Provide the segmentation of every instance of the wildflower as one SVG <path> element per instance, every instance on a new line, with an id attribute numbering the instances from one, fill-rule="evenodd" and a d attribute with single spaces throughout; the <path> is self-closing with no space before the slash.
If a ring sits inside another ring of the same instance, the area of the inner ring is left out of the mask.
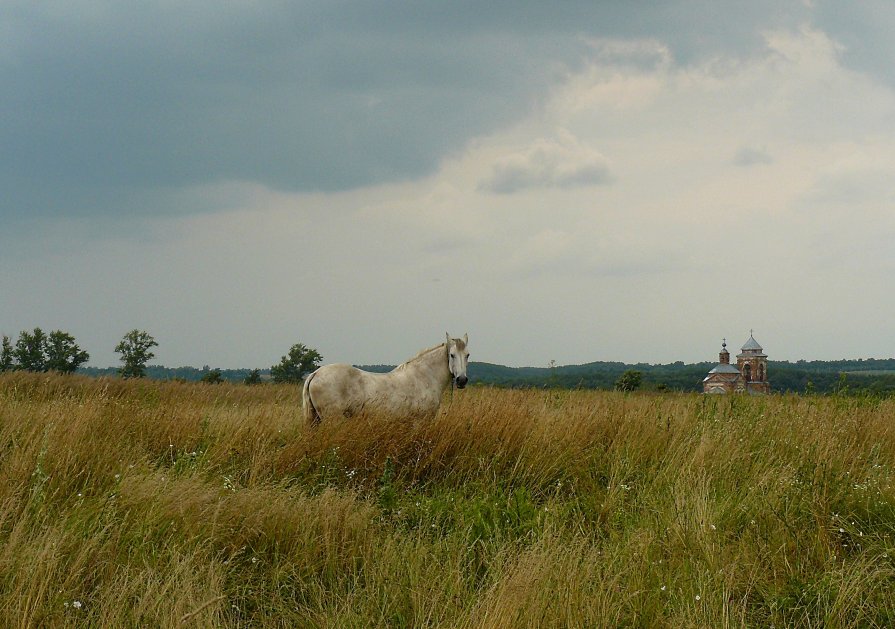
<path id="1" fill-rule="evenodd" d="M 716 530 L 716 526 L 714 524 L 710 524 L 710 526 L 711 530 L 715 531 Z"/>
<path id="2" fill-rule="evenodd" d="M 663 591 L 663 593 L 666 589 L 666 585 L 662 585 L 660 589 L 660 591 Z"/>
<path id="3" fill-rule="evenodd" d="M 701 600 L 701 596 L 700 595 L 696 595 L 695 598 L 696 601 L 700 601 Z"/>

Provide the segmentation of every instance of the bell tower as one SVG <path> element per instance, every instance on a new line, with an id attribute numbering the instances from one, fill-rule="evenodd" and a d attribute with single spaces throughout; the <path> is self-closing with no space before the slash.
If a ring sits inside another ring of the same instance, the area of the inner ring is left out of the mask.
<path id="1" fill-rule="evenodd" d="M 743 375 L 746 382 L 746 391 L 750 393 L 760 393 L 765 394 L 770 393 L 770 387 L 767 376 L 767 357 L 759 343 L 755 339 L 750 329 L 750 337 L 741 349 L 741 353 L 737 355 L 737 367 Z"/>

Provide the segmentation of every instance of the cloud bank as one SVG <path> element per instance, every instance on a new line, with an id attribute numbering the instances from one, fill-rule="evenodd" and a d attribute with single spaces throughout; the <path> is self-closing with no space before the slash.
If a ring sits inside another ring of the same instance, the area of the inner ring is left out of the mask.
<path id="1" fill-rule="evenodd" d="M 536 3 L 342 3 L 324 1 L 227 5 L 201 0 L 185 5 L 162 3 L 114 5 L 91 0 L 58 4 L 6 2 L 0 8 L 4 36 L 0 45 L 0 82 L 5 88 L 0 106 L 0 183 L 6 192 L 0 200 L 0 216 L 146 215 L 202 211 L 168 202 L 176 190 L 226 181 L 248 181 L 284 191 L 333 192 L 433 175 L 445 157 L 462 151 L 470 140 L 510 127 L 525 118 L 557 81 L 578 70 L 592 52 L 592 38 L 659 38 L 685 64 L 719 53 L 748 54 L 762 44 L 758 29 L 791 23 L 805 11 L 796 4 L 786 9 L 769 0 L 753 3 L 747 11 L 732 4 L 721 11 L 705 11 L 693 0 L 637 8 L 589 2 L 564 3 L 562 10 Z M 599 169 L 590 168 L 583 178 L 597 178 Z"/>

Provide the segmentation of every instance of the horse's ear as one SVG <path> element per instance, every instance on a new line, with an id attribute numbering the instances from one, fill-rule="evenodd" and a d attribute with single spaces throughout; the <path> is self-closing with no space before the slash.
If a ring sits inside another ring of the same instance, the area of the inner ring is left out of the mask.
<path id="1" fill-rule="evenodd" d="M 465 333 L 464 336 L 464 345 L 467 345 L 468 343 L 468 333 Z"/>
<path id="2" fill-rule="evenodd" d="M 448 332 L 445 333 L 446 339 L 446 345 L 449 346 L 451 341 L 451 340 L 450 336 Z"/>

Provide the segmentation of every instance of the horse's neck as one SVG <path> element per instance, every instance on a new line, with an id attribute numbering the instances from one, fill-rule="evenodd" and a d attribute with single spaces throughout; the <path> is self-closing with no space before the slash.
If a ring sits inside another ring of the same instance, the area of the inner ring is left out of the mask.
<path id="1" fill-rule="evenodd" d="M 440 384 L 446 386 L 450 381 L 450 371 L 448 365 L 447 354 L 447 350 L 444 344 L 442 344 L 422 353 L 422 354 L 407 363 L 405 369 L 409 369 L 417 373 L 424 374 L 432 378 Z"/>

